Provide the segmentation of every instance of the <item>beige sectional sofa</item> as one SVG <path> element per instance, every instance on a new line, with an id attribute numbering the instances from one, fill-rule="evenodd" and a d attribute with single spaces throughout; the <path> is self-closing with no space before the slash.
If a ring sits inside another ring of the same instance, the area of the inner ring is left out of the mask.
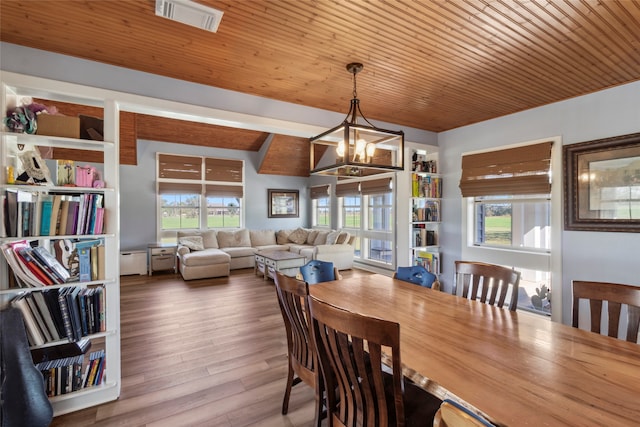
<path id="1" fill-rule="evenodd" d="M 179 268 L 183 278 L 187 280 L 226 276 L 230 275 L 230 270 L 255 267 L 255 252 L 262 250 L 285 250 L 301 254 L 308 260 L 315 259 L 332 262 L 340 270 L 350 269 L 353 265 L 355 235 L 351 236 L 348 232 L 331 230 L 331 231 L 298 228 L 285 230 L 260 230 L 238 229 L 232 230 L 182 231 L 178 232 L 178 246 Z"/>

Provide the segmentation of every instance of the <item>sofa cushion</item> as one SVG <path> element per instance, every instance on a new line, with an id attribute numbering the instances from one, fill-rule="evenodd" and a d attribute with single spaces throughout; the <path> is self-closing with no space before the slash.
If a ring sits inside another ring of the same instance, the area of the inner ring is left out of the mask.
<path id="1" fill-rule="evenodd" d="M 186 266 L 201 266 L 215 264 L 222 264 L 230 262 L 230 255 L 219 249 L 204 249 L 206 250 L 197 251 L 186 254 L 181 257 L 181 262 Z"/>
<path id="2" fill-rule="evenodd" d="M 315 246 L 326 244 L 326 240 L 327 236 L 329 233 L 328 231 L 319 231 L 317 236 L 313 244 Z"/>
<path id="3" fill-rule="evenodd" d="M 311 230 L 309 232 L 305 243 L 309 245 L 313 245 L 316 238 L 318 234 L 318 230 Z"/>
<path id="4" fill-rule="evenodd" d="M 276 245 L 276 233 L 272 230 L 249 230 L 250 236 L 251 246 L 255 247 L 262 246 L 272 245 Z"/>
<path id="5" fill-rule="evenodd" d="M 339 231 L 332 231 L 328 233 L 325 244 L 329 245 L 333 245 L 336 244 L 337 239 L 340 233 Z"/>
<path id="6" fill-rule="evenodd" d="M 312 246 L 306 245 L 300 245 L 292 243 L 290 244 L 289 245 L 289 252 L 295 253 L 297 254 L 301 252 L 301 250 L 308 248 L 313 248 Z"/>
<path id="7" fill-rule="evenodd" d="M 299 251 L 298 253 L 306 258 L 307 261 L 312 260 L 314 255 L 315 247 L 302 247 Z"/>
<path id="8" fill-rule="evenodd" d="M 198 236 L 194 235 L 195 236 L 186 236 L 179 238 L 178 243 L 188 248 L 192 251 L 204 250 L 203 241 L 202 236 Z"/>
<path id="9" fill-rule="evenodd" d="M 289 241 L 288 237 L 291 232 L 290 230 L 279 230 L 276 234 L 276 243 L 280 245 L 285 245 L 290 242 Z"/>
<path id="10" fill-rule="evenodd" d="M 222 248 L 220 249 L 224 251 L 231 256 L 231 258 L 243 257 L 248 256 L 252 256 L 255 254 L 256 250 L 255 248 L 249 247 L 229 247 L 227 248 Z"/>
<path id="11" fill-rule="evenodd" d="M 226 231 L 218 231 L 217 236 L 218 244 L 220 248 L 240 247 L 251 247 L 250 233 L 248 229 L 238 229 L 240 230 Z"/>
<path id="12" fill-rule="evenodd" d="M 298 244 L 303 244 L 306 242 L 308 234 L 309 234 L 308 230 L 306 230 L 302 228 L 298 228 L 288 236 L 289 241 Z"/>

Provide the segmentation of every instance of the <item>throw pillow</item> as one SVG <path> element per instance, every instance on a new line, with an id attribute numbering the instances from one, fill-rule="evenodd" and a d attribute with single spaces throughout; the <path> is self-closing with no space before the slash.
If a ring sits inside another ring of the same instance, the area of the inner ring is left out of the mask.
<path id="1" fill-rule="evenodd" d="M 325 244 L 329 245 L 333 245 L 336 244 L 337 239 L 340 233 L 339 231 L 332 231 L 328 233 Z"/>
<path id="2" fill-rule="evenodd" d="M 308 231 L 302 228 L 297 228 L 295 231 L 288 236 L 289 241 L 293 242 L 293 243 L 301 245 L 305 243 L 307 239 L 308 233 Z"/>
<path id="3" fill-rule="evenodd" d="M 306 240 L 306 244 L 311 245 L 313 245 L 316 238 L 318 234 L 318 230 L 313 230 L 309 232 L 309 233 Z"/>
<path id="4" fill-rule="evenodd" d="M 202 236 L 186 236 L 179 239 L 179 244 L 184 246 L 194 251 L 204 250 L 203 241 Z"/>
<path id="5" fill-rule="evenodd" d="M 288 230 L 279 230 L 276 235 L 276 243 L 279 245 L 285 245 L 289 243 L 289 241 L 288 237 L 290 233 Z"/>
<path id="6" fill-rule="evenodd" d="M 322 245 L 326 243 L 327 235 L 330 233 L 327 231 L 319 231 L 317 236 L 313 244 L 315 246 Z"/>
<path id="7" fill-rule="evenodd" d="M 336 244 L 348 244 L 348 242 L 350 238 L 350 233 L 345 231 L 341 231 L 343 232 L 340 232 L 336 240 Z"/>

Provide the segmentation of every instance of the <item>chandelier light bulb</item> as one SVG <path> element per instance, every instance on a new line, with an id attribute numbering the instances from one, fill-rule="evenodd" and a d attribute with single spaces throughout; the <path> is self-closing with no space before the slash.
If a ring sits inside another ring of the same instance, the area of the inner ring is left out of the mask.
<path id="1" fill-rule="evenodd" d="M 376 148 L 375 144 L 371 143 L 368 143 L 366 147 L 366 151 L 367 157 L 371 158 L 375 154 Z"/>
<path id="2" fill-rule="evenodd" d="M 365 152 L 366 142 L 364 139 L 360 138 L 356 140 L 355 151 L 357 155 L 361 157 L 364 156 Z"/>
<path id="3" fill-rule="evenodd" d="M 336 149 L 336 153 L 338 156 L 339 157 L 344 157 L 345 151 L 345 144 L 344 140 L 343 140 L 339 142 L 337 147 Z"/>

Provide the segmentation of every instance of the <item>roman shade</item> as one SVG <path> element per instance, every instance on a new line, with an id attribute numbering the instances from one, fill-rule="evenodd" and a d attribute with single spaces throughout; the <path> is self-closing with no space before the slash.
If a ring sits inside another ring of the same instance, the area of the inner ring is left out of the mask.
<path id="1" fill-rule="evenodd" d="M 200 184 L 180 182 L 158 182 L 158 190 L 159 194 L 196 194 L 200 195 L 202 190 L 202 185 Z"/>
<path id="2" fill-rule="evenodd" d="M 387 177 L 379 179 L 363 181 L 361 183 L 361 194 L 365 195 L 378 194 L 382 194 L 387 193 L 392 191 L 391 184 L 392 179 Z"/>
<path id="3" fill-rule="evenodd" d="M 552 141 L 512 148 L 462 156 L 462 174 L 459 186 L 463 197 L 502 195 L 547 194 L 551 192 L 550 168 Z"/>
<path id="4" fill-rule="evenodd" d="M 158 178 L 169 179 L 200 180 L 202 179 L 202 158 L 193 156 L 185 156 L 166 154 L 158 154 Z"/>
<path id="5" fill-rule="evenodd" d="M 310 198 L 313 199 L 317 199 L 327 197 L 329 196 L 329 191 L 330 185 L 323 185 L 319 186 L 315 186 L 310 188 Z"/>
<path id="6" fill-rule="evenodd" d="M 243 186 L 239 185 L 220 185 L 206 184 L 206 197 L 230 197 L 243 198 Z"/>
<path id="7" fill-rule="evenodd" d="M 239 160 L 221 159 L 213 158 L 204 158 L 205 166 L 205 180 L 208 181 L 233 182 L 242 182 L 243 178 L 243 162 Z"/>
<path id="8" fill-rule="evenodd" d="M 360 182 L 354 182 L 342 183 L 338 182 L 336 185 L 336 196 L 338 197 L 351 196 L 355 196 L 360 194 Z"/>

